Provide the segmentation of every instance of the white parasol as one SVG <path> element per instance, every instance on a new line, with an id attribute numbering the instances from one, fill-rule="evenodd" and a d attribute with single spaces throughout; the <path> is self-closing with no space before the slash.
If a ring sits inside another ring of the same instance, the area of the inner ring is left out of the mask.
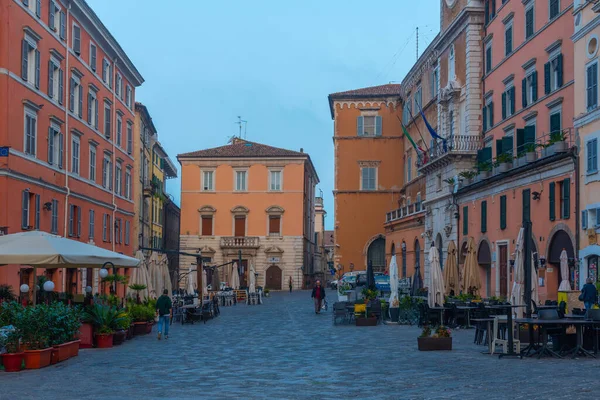
<path id="1" fill-rule="evenodd" d="M 562 279 L 558 291 L 570 291 L 571 289 L 569 279 L 568 258 L 567 253 L 565 249 L 563 249 L 560 255 L 560 270 Z"/>
<path id="2" fill-rule="evenodd" d="M 390 287 L 391 293 L 389 300 L 390 308 L 398 301 L 398 267 L 396 259 L 396 255 L 392 255 L 389 268 L 390 283 Z"/>
<path id="3" fill-rule="evenodd" d="M 445 288 L 443 275 L 441 269 L 438 250 L 435 246 L 431 246 L 429 254 L 429 259 L 431 271 L 430 276 L 430 283 L 428 291 L 428 302 L 430 307 L 436 306 L 436 304 L 443 305 Z"/>

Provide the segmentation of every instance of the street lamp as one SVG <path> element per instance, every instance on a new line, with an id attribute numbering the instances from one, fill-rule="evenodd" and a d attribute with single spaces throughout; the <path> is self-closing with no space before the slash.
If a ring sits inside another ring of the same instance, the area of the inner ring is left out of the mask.
<path id="1" fill-rule="evenodd" d="M 353 272 L 354 266 L 353 262 L 352 264 L 351 262 L 349 266 L 350 272 Z"/>
<path id="2" fill-rule="evenodd" d="M 23 305 L 27 305 L 26 302 L 26 295 L 29 291 L 29 285 L 25 284 L 22 284 L 20 287 L 21 298 L 21 302 Z"/>

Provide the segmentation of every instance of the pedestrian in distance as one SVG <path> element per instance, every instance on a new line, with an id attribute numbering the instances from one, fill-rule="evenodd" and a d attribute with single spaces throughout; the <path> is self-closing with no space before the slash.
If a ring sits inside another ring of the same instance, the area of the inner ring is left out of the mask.
<path id="1" fill-rule="evenodd" d="M 168 289 L 165 289 L 162 295 L 158 299 L 156 303 L 156 314 L 158 317 L 158 340 L 161 340 L 161 335 L 163 332 L 163 325 L 164 327 L 164 335 L 165 339 L 168 339 L 169 331 L 169 325 L 172 313 L 172 303 L 171 299 L 168 295 Z"/>
<path id="2" fill-rule="evenodd" d="M 292 292 L 293 284 L 292 278 L 290 275 L 289 282 L 289 290 L 290 294 Z"/>
<path id="3" fill-rule="evenodd" d="M 325 295 L 325 290 L 321 285 L 320 279 L 316 281 L 316 286 L 313 288 L 311 297 L 314 299 L 315 312 L 316 314 L 320 314 L 321 306 L 322 306 L 322 302 L 325 298 L 326 294 Z"/>
<path id="4" fill-rule="evenodd" d="M 592 278 L 587 278 L 586 283 L 583 287 L 581 291 L 581 295 L 579 296 L 579 300 L 584 302 L 584 304 L 586 311 L 592 308 L 594 304 L 598 301 L 598 292 L 595 286 L 592 282 Z"/>

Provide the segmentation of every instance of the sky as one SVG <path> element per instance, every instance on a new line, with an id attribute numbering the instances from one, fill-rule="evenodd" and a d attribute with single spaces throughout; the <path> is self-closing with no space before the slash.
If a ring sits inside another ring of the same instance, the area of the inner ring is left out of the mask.
<path id="1" fill-rule="evenodd" d="M 86 0 L 116 39 L 145 79 L 144 83 L 136 92 L 136 100 L 147 106 L 157 128 L 159 140 L 179 169 L 176 154 L 225 145 L 230 137 L 239 133 L 237 116 L 245 120 L 247 140 L 297 151 L 301 148 L 310 155 L 320 179 L 317 191 L 322 190 L 326 209 L 326 229 L 333 229 L 334 215 L 333 203 L 334 173 L 333 125 L 327 97 L 330 93 L 401 81 L 416 60 L 416 28 L 419 27 L 419 47 L 422 51 L 439 31 L 439 0 L 381 0 L 375 3 L 353 0 L 225 0 L 217 1 L 199 0 L 177 1 L 151 0 Z M 179 205 L 181 181 L 177 178 L 167 182 L 167 190 Z"/>

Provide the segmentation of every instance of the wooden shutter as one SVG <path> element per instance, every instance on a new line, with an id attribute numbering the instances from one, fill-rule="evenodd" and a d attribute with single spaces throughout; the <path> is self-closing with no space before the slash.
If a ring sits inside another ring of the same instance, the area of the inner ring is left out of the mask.
<path id="1" fill-rule="evenodd" d="M 517 154 L 519 154 L 525 151 L 525 130 L 523 129 L 517 129 L 516 132 L 516 148 Z"/>
<path id="2" fill-rule="evenodd" d="M 535 125 L 531 125 L 533 126 L 528 126 L 524 127 L 524 142 L 525 144 L 530 143 L 535 143 L 536 139 L 536 129 Z"/>
<path id="3" fill-rule="evenodd" d="M 497 139 L 496 142 L 496 158 L 500 155 L 502 154 L 502 139 Z"/>
<path id="4" fill-rule="evenodd" d="M 80 28 L 74 24 L 73 29 L 73 49 L 75 53 L 79 55 L 81 52 L 81 39 Z"/>
<path id="5" fill-rule="evenodd" d="M 79 88 L 79 108 L 78 112 L 79 118 L 82 118 L 83 114 L 83 87 L 80 83 Z"/>
<path id="6" fill-rule="evenodd" d="M 587 151 L 586 157 L 587 161 L 587 165 L 586 172 L 590 172 L 594 170 L 593 165 L 593 147 L 594 141 L 588 141 L 586 145 L 586 153 Z"/>
<path id="7" fill-rule="evenodd" d="M 269 216 L 269 234 L 279 234 L 280 232 L 280 225 L 281 217 L 279 216 Z"/>
<path id="8" fill-rule="evenodd" d="M 552 133 L 561 131 L 561 114 L 559 113 L 555 113 L 550 116 L 550 132 Z"/>
<path id="9" fill-rule="evenodd" d="M 40 229 L 40 208 L 41 198 L 39 194 L 35 194 L 35 217 L 34 228 L 38 230 Z"/>
<path id="10" fill-rule="evenodd" d="M 483 126 L 483 130 L 484 132 L 487 131 L 487 106 L 484 106 L 483 109 L 482 116 Z"/>
<path id="11" fill-rule="evenodd" d="M 489 106 L 488 104 L 489 112 L 489 126 L 491 129 L 494 125 L 494 102 L 490 102 Z"/>
<path id="12" fill-rule="evenodd" d="M 506 105 L 507 92 L 503 92 L 502 95 L 502 120 L 506 119 L 507 114 Z"/>
<path id="13" fill-rule="evenodd" d="M 213 223 L 212 216 L 202 216 L 202 235 L 205 236 L 212 236 L 212 227 Z"/>
<path id="14" fill-rule="evenodd" d="M 545 94 L 549 94 L 551 91 L 551 64 L 552 63 L 548 62 L 544 64 L 544 82 Z"/>
<path id="15" fill-rule="evenodd" d="M 54 73 L 53 75 L 54 66 L 52 61 L 48 61 L 48 94 L 50 98 L 54 98 L 54 87 L 53 89 L 54 83 L 54 77 L 53 79 Z"/>
<path id="16" fill-rule="evenodd" d="M 90 51 L 91 51 L 90 62 L 91 66 L 90 64 L 91 69 L 95 72 L 96 71 L 97 57 L 96 55 L 97 51 L 96 46 L 94 45 L 92 45 Z"/>
<path id="17" fill-rule="evenodd" d="M 35 55 L 35 87 L 39 89 L 40 87 L 40 63 L 41 63 L 39 50 L 36 49 L 34 53 Z"/>
<path id="18" fill-rule="evenodd" d="M 54 1 L 50 1 L 48 11 L 49 9 L 49 22 L 48 24 L 51 30 L 55 30 L 55 6 Z"/>
<path id="19" fill-rule="evenodd" d="M 357 116 L 357 136 L 363 136 L 364 132 L 364 118 L 363 116 L 359 116 L 358 118 Z"/>
<path id="20" fill-rule="evenodd" d="M 35 9 L 36 16 L 39 17 L 41 16 L 41 0 L 36 0 Z"/>
<path id="21" fill-rule="evenodd" d="M 550 221 L 554 221 L 556 219 L 555 214 L 555 182 L 550 182 L 549 187 L 549 217 Z"/>
<path id="22" fill-rule="evenodd" d="M 512 51 L 512 28 L 509 27 L 505 32 L 505 55 L 508 56 Z"/>
<path id="23" fill-rule="evenodd" d="M 74 112 L 74 108 L 75 90 L 75 81 L 72 77 L 70 80 L 70 84 L 69 89 L 70 89 L 69 98 L 69 108 L 71 112 Z"/>
<path id="24" fill-rule="evenodd" d="M 511 103 L 510 111 L 511 115 L 514 115 L 515 111 L 516 103 L 516 97 L 515 95 L 516 93 L 514 85 L 509 91 L 509 92 Z"/>
<path id="25" fill-rule="evenodd" d="M 487 231 L 487 201 L 482 201 L 481 206 L 481 232 L 484 233 Z"/>
<path id="26" fill-rule="evenodd" d="M 68 234 L 70 237 L 74 234 L 73 230 L 74 224 L 73 226 L 74 220 L 73 222 L 74 214 L 74 207 L 71 203 L 69 206 L 68 225 Z"/>
<path id="27" fill-rule="evenodd" d="M 512 156 L 513 154 L 513 137 L 511 136 L 506 136 L 502 138 L 502 152 L 508 154 Z"/>
<path id="28" fill-rule="evenodd" d="M 382 117 L 380 116 L 376 116 L 375 119 L 375 136 L 381 136 L 382 134 Z"/>
<path id="29" fill-rule="evenodd" d="M 235 231 L 234 236 L 239 237 L 244 237 L 245 235 L 245 231 L 246 217 L 244 216 L 236 216 L 235 219 Z"/>
<path id="30" fill-rule="evenodd" d="M 66 13 L 63 11 L 61 11 L 60 14 L 60 38 L 63 40 L 65 40 L 66 34 Z"/>
<path id="31" fill-rule="evenodd" d="M 582 220 L 581 225 L 583 230 L 586 230 L 587 228 L 587 222 L 588 214 L 587 210 L 583 210 L 582 213 Z"/>
<path id="32" fill-rule="evenodd" d="M 570 178 L 565 178 L 567 179 L 564 179 L 562 184 L 563 196 L 563 213 L 562 218 L 565 219 L 569 219 L 570 217 Z"/>
<path id="33" fill-rule="evenodd" d="M 538 97 L 538 72 L 536 71 L 534 71 L 532 75 L 532 101 L 535 102 L 537 101 Z"/>
<path id="34" fill-rule="evenodd" d="M 557 56 L 557 86 L 558 88 L 562 87 L 563 83 L 563 55 L 562 53 Z"/>
<path id="35" fill-rule="evenodd" d="M 502 230 L 506 229 L 506 222 L 507 214 L 506 216 L 507 206 L 507 199 L 506 195 L 504 195 L 500 197 L 500 227 Z"/>
<path id="36" fill-rule="evenodd" d="M 63 139 L 64 135 L 61 133 L 59 133 L 59 154 L 58 165 L 59 169 L 62 169 L 63 167 L 63 156 L 64 146 Z"/>
<path id="37" fill-rule="evenodd" d="M 489 1 L 485 1 L 484 10 L 485 25 L 487 25 L 489 23 L 490 19 L 490 14 L 489 5 L 490 7 Z"/>
<path id="38" fill-rule="evenodd" d="M 22 41 L 22 74 L 21 76 L 23 80 L 27 80 L 28 78 L 28 58 L 29 46 L 28 42 L 24 39 Z"/>
<path id="39" fill-rule="evenodd" d="M 77 229 L 76 236 L 79 237 L 81 236 L 81 219 L 82 221 L 81 214 L 81 207 L 76 207 L 77 213 Z"/>
<path id="40" fill-rule="evenodd" d="M 22 221 L 21 225 L 22 229 L 27 229 L 29 225 L 29 193 L 27 190 L 23 190 L 25 191 L 22 191 Z"/>
<path id="41" fill-rule="evenodd" d="M 522 106 L 524 109 L 527 105 L 527 78 L 524 78 L 522 81 Z"/>
<path id="42" fill-rule="evenodd" d="M 59 93 L 58 98 L 59 104 L 61 104 L 62 106 L 64 99 L 64 73 L 62 69 L 59 69 Z"/>
<path id="43" fill-rule="evenodd" d="M 87 121 L 91 126 L 92 116 L 92 104 L 93 100 L 92 95 L 91 93 L 88 93 L 88 98 L 87 117 Z"/>
<path id="44" fill-rule="evenodd" d="M 522 218 L 523 222 L 530 221 L 530 207 L 531 195 L 531 191 L 530 189 L 526 189 L 522 191 L 523 210 L 523 214 Z"/>
<path id="45" fill-rule="evenodd" d="M 468 235 L 468 206 L 464 206 L 463 209 L 463 235 Z"/>
<path id="46" fill-rule="evenodd" d="M 54 154 L 54 129 L 51 127 L 49 127 L 48 132 L 48 162 L 49 164 L 53 164 L 54 162 L 53 158 Z"/>

